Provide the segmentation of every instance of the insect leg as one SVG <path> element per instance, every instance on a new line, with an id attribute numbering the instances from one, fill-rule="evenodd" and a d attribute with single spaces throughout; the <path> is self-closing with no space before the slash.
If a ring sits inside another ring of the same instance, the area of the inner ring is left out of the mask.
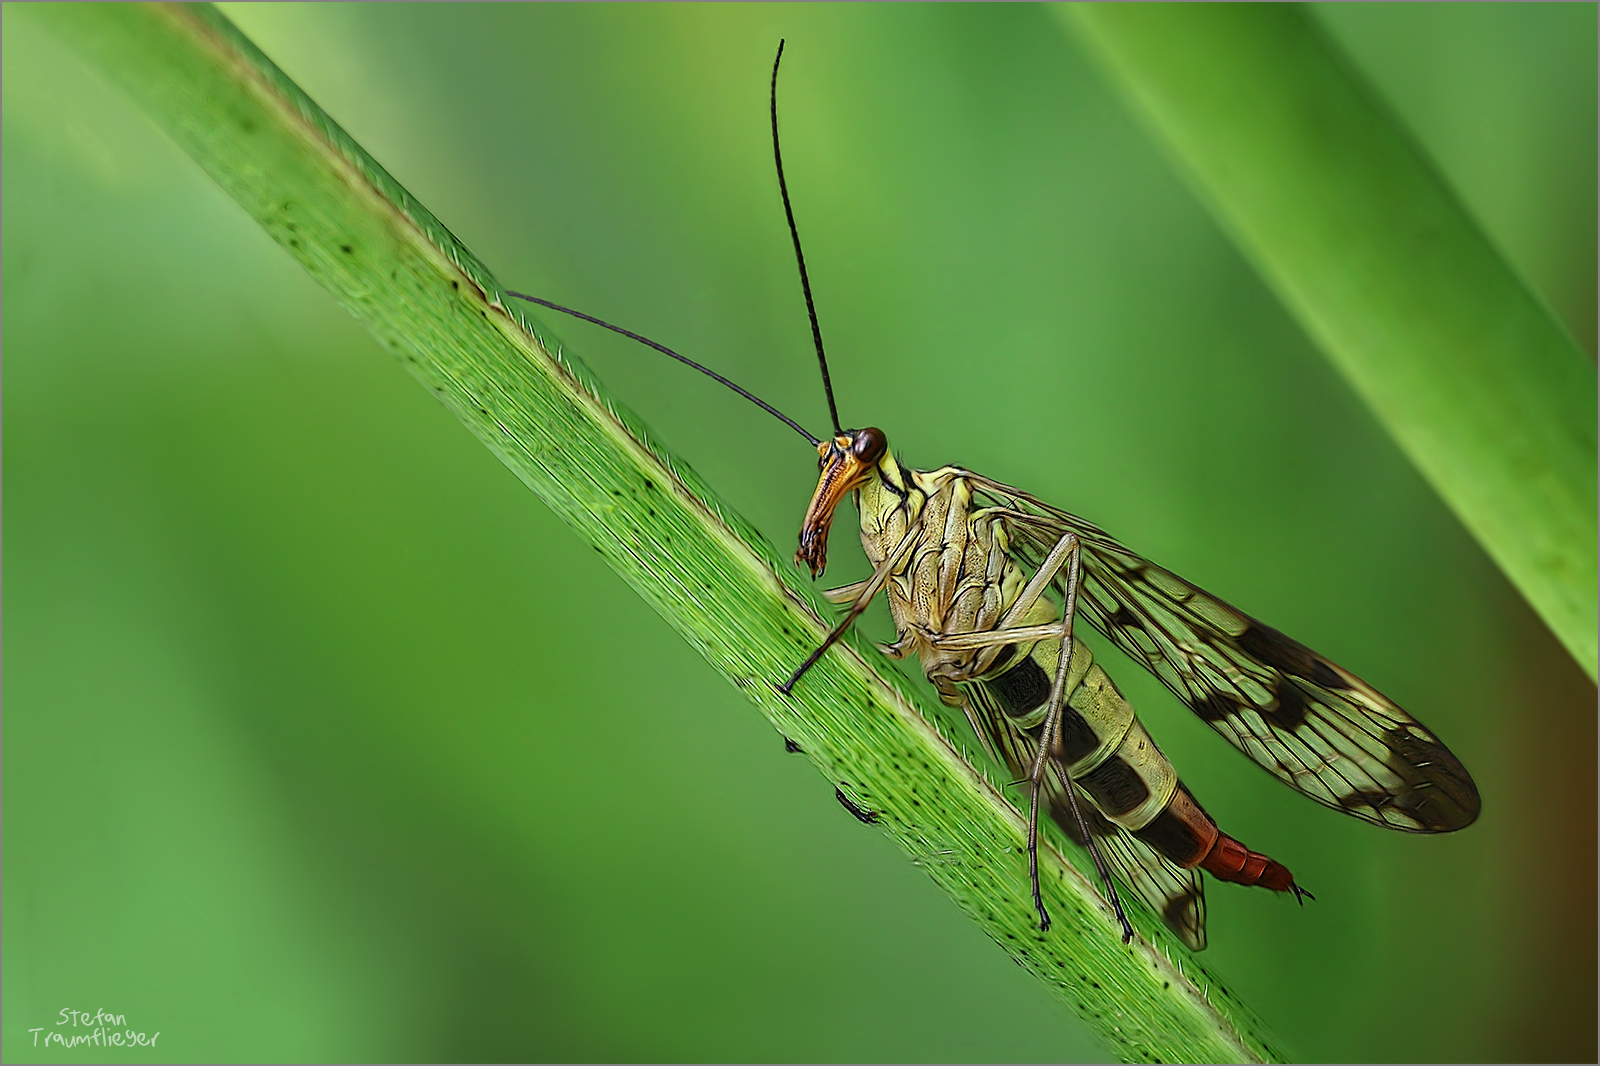
<path id="1" fill-rule="evenodd" d="M 823 591 L 822 595 L 831 603 L 840 605 L 854 602 L 867 587 L 871 578 L 854 583 Z"/>
<path id="2" fill-rule="evenodd" d="M 1037 570 L 1011 607 L 1000 620 L 999 628 L 1008 627 L 1030 610 L 1059 574 L 1064 565 L 1070 564 L 1065 593 L 1068 603 L 1062 619 L 1067 623 L 1067 639 L 1070 639 L 1070 625 L 1075 605 L 1075 595 L 1079 562 L 1079 538 L 1073 532 L 1066 532 L 1040 564 Z"/>
<path id="3" fill-rule="evenodd" d="M 1046 560 L 1046 564 L 1059 568 L 1065 559 L 1064 604 L 1061 628 L 1061 647 L 1045 720 L 1041 729 L 1041 740 L 1030 774 L 1032 785 L 1029 827 L 1030 866 L 1036 904 L 1047 928 L 1048 919 L 1039 896 L 1037 873 L 1037 840 L 1039 799 L 1050 764 L 1054 761 L 1065 782 L 1065 792 L 1075 821 L 1088 846 L 1091 857 L 1106 889 L 1109 901 L 1123 932 L 1124 944 L 1133 938 L 1133 930 L 1122 908 L 1119 897 L 1104 860 L 1095 844 L 1079 806 L 1070 774 L 1060 762 L 1065 685 L 1073 650 L 1072 627 L 1081 572 L 1080 542 L 1076 534 L 1069 532 L 1063 535 Z M 1030 588 L 1044 571 L 1042 566 Z"/>
<path id="4" fill-rule="evenodd" d="M 859 821 L 867 825 L 875 825 L 879 823 L 879 816 L 876 812 L 864 809 L 849 798 L 840 787 L 836 787 L 836 800 Z"/>
<path id="5" fill-rule="evenodd" d="M 929 632 L 923 633 L 923 639 L 940 651 L 971 650 L 997 645 L 1026 643 L 1055 638 L 1061 634 L 1059 622 L 1038 625 L 973 632 L 940 634 Z"/>
<path id="6" fill-rule="evenodd" d="M 826 637 L 823 642 L 777 690 L 787 696 L 799 680 L 843 634 L 865 609 L 891 576 L 904 564 L 905 559 L 921 537 L 921 517 L 912 523 L 901 541 L 876 569 L 870 578 L 859 586 L 860 591 L 845 616 Z"/>
<path id="7" fill-rule="evenodd" d="M 1069 806 L 1081 837 L 1088 849 L 1123 934 L 1124 944 L 1134 935 L 1106 863 L 1080 809 L 1069 771 L 1060 761 L 1067 679 L 1073 654 L 1073 623 L 1081 568 L 1080 540 L 1076 534 L 1069 531 L 1060 538 L 994 630 L 926 637 L 941 649 L 965 649 L 1053 638 L 1061 640 L 1057 668 L 1040 733 L 1040 742 L 1027 778 L 1031 785 L 1028 839 L 1030 881 L 1041 930 L 1048 930 L 1051 921 L 1042 900 L 1038 876 L 1038 820 L 1041 792 L 1052 763 L 1063 780 Z M 1010 624 L 1025 614 L 1057 577 L 1062 577 L 1065 603 L 1060 622 L 1046 625 L 1014 627 Z"/>

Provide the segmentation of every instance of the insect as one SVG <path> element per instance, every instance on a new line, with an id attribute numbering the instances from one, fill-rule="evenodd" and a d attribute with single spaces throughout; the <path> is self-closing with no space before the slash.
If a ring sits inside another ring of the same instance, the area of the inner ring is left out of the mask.
<path id="1" fill-rule="evenodd" d="M 1380 826 L 1418 833 L 1449 832 L 1473 823 L 1481 807 L 1475 784 L 1458 759 L 1423 725 L 1364 681 L 1298 642 L 1129 550 L 1098 527 L 1006 484 L 956 466 L 920 471 L 899 462 L 881 429 L 841 429 L 814 303 L 783 169 L 777 112 L 780 42 L 769 88 L 774 161 L 834 431 L 824 440 L 719 374 L 646 337 L 542 298 L 508 293 L 630 337 L 709 375 L 792 427 L 818 451 L 819 478 L 801 526 L 796 562 L 822 576 L 833 515 L 845 498 L 854 498 L 871 577 L 825 594 L 848 609 L 823 642 L 778 689 L 787 694 L 880 594 L 886 596 L 898 639 L 883 648 L 894 657 L 915 656 L 944 703 L 961 710 L 983 744 L 1030 791 L 1027 846 L 1032 897 L 1042 931 L 1051 925 L 1038 885 L 1038 824 L 1043 811 L 1088 849 L 1126 942 L 1134 934 L 1116 891 L 1119 880 L 1192 949 L 1205 945 L 1204 869 L 1220 880 L 1311 898 L 1285 866 L 1224 833 L 1186 786 L 1075 630 L 1081 620 L 1147 668 L 1207 724 L 1281 781 L 1318 802 Z M 841 794 L 840 799 L 863 822 L 874 819 Z"/>

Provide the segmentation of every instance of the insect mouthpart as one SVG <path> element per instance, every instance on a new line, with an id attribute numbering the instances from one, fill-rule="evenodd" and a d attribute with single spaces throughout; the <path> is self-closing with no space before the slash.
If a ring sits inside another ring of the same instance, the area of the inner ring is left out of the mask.
<path id="1" fill-rule="evenodd" d="M 870 478 L 887 450 L 886 435 L 874 426 L 855 431 L 845 431 L 817 445 L 819 457 L 819 481 L 802 524 L 795 561 L 808 567 L 814 579 L 825 571 L 828 533 L 835 509 L 844 498 Z"/>

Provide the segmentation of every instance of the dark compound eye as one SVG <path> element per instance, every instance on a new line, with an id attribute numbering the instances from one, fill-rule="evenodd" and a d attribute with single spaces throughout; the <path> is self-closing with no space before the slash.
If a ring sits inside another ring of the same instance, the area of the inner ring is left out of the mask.
<path id="1" fill-rule="evenodd" d="M 851 447 L 852 455 L 861 462 L 868 465 L 874 465 L 882 458 L 887 449 L 886 435 L 876 427 L 865 427 L 854 435 Z"/>

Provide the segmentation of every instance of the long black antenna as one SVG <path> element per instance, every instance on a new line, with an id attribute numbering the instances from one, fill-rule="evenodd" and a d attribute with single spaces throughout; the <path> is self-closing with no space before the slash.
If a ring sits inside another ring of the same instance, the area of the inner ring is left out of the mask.
<path id="1" fill-rule="evenodd" d="M 788 425 L 814 446 L 820 444 L 820 440 L 786 415 L 748 391 L 714 371 L 644 336 L 584 313 L 538 297 L 508 290 L 503 290 L 509 296 L 528 301 L 597 325 L 627 337 L 652 348 L 716 380 Z"/>
<path id="2" fill-rule="evenodd" d="M 776 93 L 779 69 L 785 41 L 780 40 L 772 72 L 770 99 L 771 122 L 775 163 L 784 207 L 792 239 L 812 332 L 834 429 L 837 434 L 842 432 L 824 350 L 823 342 L 801 245 L 787 189 L 781 154 Z"/>

